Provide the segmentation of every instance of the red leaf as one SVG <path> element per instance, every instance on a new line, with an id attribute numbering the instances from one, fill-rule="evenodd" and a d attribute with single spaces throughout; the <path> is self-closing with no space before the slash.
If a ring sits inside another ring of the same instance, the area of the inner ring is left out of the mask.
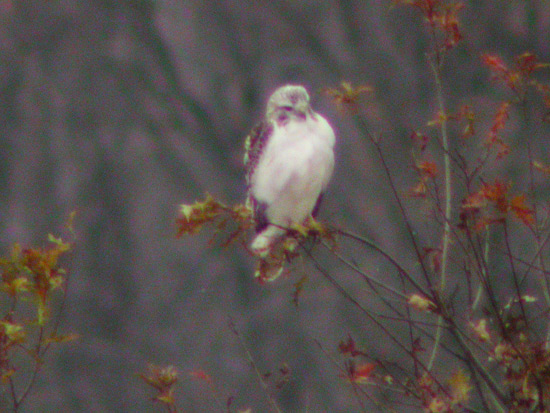
<path id="1" fill-rule="evenodd" d="M 351 357 L 355 357 L 359 355 L 361 355 L 365 356 L 367 355 L 363 352 L 357 349 L 356 346 L 355 342 L 351 336 L 352 335 L 348 335 L 348 338 L 346 342 L 343 341 L 339 343 L 338 350 L 339 348 L 339 352 L 345 355 L 349 354 Z"/>
<path id="2" fill-rule="evenodd" d="M 370 376 L 376 365 L 371 363 L 366 363 L 356 367 L 350 366 L 350 371 L 349 380 L 354 383 L 362 384 L 367 383 Z"/>
<path id="3" fill-rule="evenodd" d="M 500 57 L 496 55 L 484 54 L 481 58 L 483 63 L 492 71 L 496 74 L 502 76 L 508 74 L 509 70 Z"/>

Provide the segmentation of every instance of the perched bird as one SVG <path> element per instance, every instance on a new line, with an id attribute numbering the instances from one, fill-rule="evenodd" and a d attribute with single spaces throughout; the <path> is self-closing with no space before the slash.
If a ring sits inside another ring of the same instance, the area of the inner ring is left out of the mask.
<path id="1" fill-rule="evenodd" d="M 285 233 L 292 224 L 301 224 L 311 216 L 315 216 L 322 198 L 333 172 L 335 135 L 333 130 L 325 118 L 312 110 L 306 89 L 298 85 L 286 85 L 277 89 L 269 98 L 264 118 L 251 132 L 246 138 L 244 163 L 246 168 L 247 188 L 247 202 L 253 211 L 256 222 L 256 235 L 250 246 L 251 251 L 260 257 L 267 257 L 272 247 Z"/>

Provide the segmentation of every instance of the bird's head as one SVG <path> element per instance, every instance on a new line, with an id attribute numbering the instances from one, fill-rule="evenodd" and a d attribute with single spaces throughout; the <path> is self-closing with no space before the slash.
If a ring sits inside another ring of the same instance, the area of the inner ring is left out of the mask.
<path id="1" fill-rule="evenodd" d="M 286 85 L 277 89 L 270 97 L 268 101 L 266 113 L 267 119 L 281 122 L 285 122 L 290 119 L 305 119 L 312 111 L 309 102 L 309 96 L 305 88 L 299 85 Z"/>

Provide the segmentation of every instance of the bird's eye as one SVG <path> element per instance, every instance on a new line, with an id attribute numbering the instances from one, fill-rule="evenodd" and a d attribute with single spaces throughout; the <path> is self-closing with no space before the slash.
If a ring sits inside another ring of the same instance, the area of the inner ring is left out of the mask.
<path id="1" fill-rule="evenodd" d="M 283 106 L 282 108 L 286 111 L 288 112 L 293 110 L 293 107 L 291 106 Z"/>

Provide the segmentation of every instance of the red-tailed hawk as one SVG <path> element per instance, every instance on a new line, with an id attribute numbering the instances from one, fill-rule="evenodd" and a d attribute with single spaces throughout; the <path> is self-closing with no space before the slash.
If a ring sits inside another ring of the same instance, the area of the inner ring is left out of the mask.
<path id="1" fill-rule="evenodd" d="M 272 247 L 285 233 L 292 224 L 301 224 L 309 217 L 316 214 L 323 194 L 333 173 L 335 134 L 326 119 L 312 110 L 309 103 L 309 95 L 304 87 L 296 85 L 286 85 L 277 89 L 269 98 L 264 119 L 251 132 L 246 138 L 244 162 L 246 169 L 248 196 L 247 202 L 253 210 L 256 223 L 256 235 L 249 249 L 261 258 L 267 258 Z M 280 270 L 274 277 L 279 275 Z"/>

